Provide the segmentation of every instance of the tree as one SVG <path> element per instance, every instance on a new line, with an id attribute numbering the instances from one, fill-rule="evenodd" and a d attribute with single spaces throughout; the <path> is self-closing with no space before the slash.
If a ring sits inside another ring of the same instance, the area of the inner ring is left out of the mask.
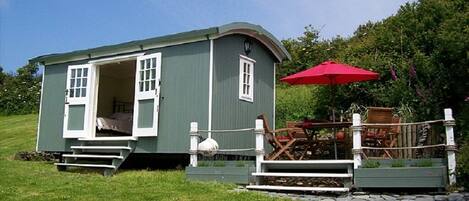
<path id="1" fill-rule="evenodd" d="M 39 69 L 37 65 L 28 64 L 18 69 L 16 74 L 6 74 L 0 71 L 0 114 L 21 114 L 34 113 L 38 111 L 39 105 L 40 96 L 41 78 L 38 74 Z"/>

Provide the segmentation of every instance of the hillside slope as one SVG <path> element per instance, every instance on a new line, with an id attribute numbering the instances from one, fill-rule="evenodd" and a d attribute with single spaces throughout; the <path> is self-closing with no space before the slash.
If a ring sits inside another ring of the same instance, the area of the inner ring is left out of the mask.
<path id="1" fill-rule="evenodd" d="M 19 151 L 33 151 L 35 147 L 37 120 L 37 115 L 22 115 L 20 116 L 0 116 L 0 200 L 90 200 L 208 200 L 272 200 L 272 198 L 253 192 L 229 192 L 236 186 L 228 184 L 187 182 L 183 171 L 166 171 L 132 170 L 120 171 L 112 177 L 105 177 L 95 172 L 58 172 L 52 162 L 21 161 L 13 160 L 14 154 Z"/>

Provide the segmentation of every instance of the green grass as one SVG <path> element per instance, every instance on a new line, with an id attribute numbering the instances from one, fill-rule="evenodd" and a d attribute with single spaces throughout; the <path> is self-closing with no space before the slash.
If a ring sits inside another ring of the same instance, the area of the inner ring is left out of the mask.
<path id="1" fill-rule="evenodd" d="M 236 187 L 235 185 L 215 183 L 190 182 L 185 180 L 185 175 L 183 171 L 164 171 L 130 170 L 120 171 L 112 177 L 105 177 L 95 172 L 58 172 L 53 164 L 49 162 L 34 162 L 13 160 L 14 154 L 19 151 L 34 151 L 37 122 L 37 115 L 22 115 L 20 116 L 0 116 L 0 200 L 121 200 L 272 200 L 273 198 L 254 192 L 242 192 L 238 193 L 228 191 Z"/>

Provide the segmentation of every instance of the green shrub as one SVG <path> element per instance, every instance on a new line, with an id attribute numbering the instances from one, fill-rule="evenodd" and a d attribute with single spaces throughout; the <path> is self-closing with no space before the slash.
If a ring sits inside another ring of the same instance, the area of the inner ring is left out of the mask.
<path id="1" fill-rule="evenodd" d="M 285 86 L 281 85 L 276 88 L 276 116 L 275 127 L 280 128 L 285 127 L 286 121 L 297 121 L 302 120 L 305 118 L 313 118 L 314 116 L 313 112 L 316 104 L 315 98 L 314 94 L 315 88 L 310 86 Z"/>
<path id="2" fill-rule="evenodd" d="M 368 160 L 364 161 L 361 167 L 364 168 L 376 168 L 380 167 L 380 162 L 375 160 Z"/>
<path id="3" fill-rule="evenodd" d="M 429 167 L 433 166 L 433 163 L 431 159 L 422 159 L 424 160 L 420 160 L 414 165 L 417 167 Z"/>
<path id="4" fill-rule="evenodd" d="M 392 164 L 391 162 L 391 167 L 405 167 L 405 161 L 403 160 L 393 160 Z"/>
<path id="5" fill-rule="evenodd" d="M 226 161 L 214 161 L 213 164 L 214 167 L 224 167 L 226 165 L 225 162 Z"/>
<path id="6" fill-rule="evenodd" d="M 25 114 L 36 113 L 39 109 L 40 94 L 41 82 L 41 76 L 37 74 L 38 70 L 38 66 L 34 65 L 26 65 L 23 67 L 19 68 L 15 74 L 11 73 L 4 73 L 0 66 L 0 115 Z"/>
<path id="7" fill-rule="evenodd" d="M 466 139 L 465 143 L 461 146 L 460 150 L 456 156 L 457 156 L 457 169 L 456 167 L 457 175 L 457 182 L 461 185 L 465 187 L 467 189 L 469 189 L 469 139 Z"/>
<path id="8" fill-rule="evenodd" d="M 198 162 L 197 166 L 200 167 L 208 167 L 209 166 L 209 162 L 205 161 L 198 161 Z"/>
<path id="9" fill-rule="evenodd" d="M 241 160 L 237 160 L 239 161 L 236 161 L 236 167 L 245 167 L 246 166 L 246 162 Z"/>

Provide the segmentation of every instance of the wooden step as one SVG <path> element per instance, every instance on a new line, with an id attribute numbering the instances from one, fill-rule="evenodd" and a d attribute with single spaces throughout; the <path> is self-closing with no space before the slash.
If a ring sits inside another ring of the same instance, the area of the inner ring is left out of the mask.
<path id="1" fill-rule="evenodd" d="M 351 189 L 343 187 L 311 187 L 291 186 L 281 186 L 263 185 L 250 185 L 246 186 L 247 189 L 260 190 L 278 190 L 297 191 L 308 191 L 327 192 L 347 192 Z"/>
<path id="2" fill-rule="evenodd" d="M 82 167 L 99 168 L 105 168 L 116 169 L 116 167 L 112 165 L 95 164 L 82 164 L 66 163 L 55 163 L 56 166 L 65 166 Z"/>
<path id="3" fill-rule="evenodd" d="M 80 138 L 77 140 L 82 141 L 137 141 L 138 139 L 137 137 L 133 137 L 126 136 L 122 137 L 105 137 L 87 138 Z"/>
<path id="4" fill-rule="evenodd" d="M 80 149 L 97 150 L 129 150 L 133 149 L 131 147 L 123 146 L 71 146 L 71 149 Z"/>
<path id="5" fill-rule="evenodd" d="M 264 172 L 262 173 L 252 173 L 253 176 L 257 176 L 274 177 L 317 177 L 336 178 L 350 178 L 354 175 L 350 174 L 344 173 L 296 173 L 276 172 Z"/>
<path id="6" fill-rule="evenodd" d="M 109 159 L 118 159 L 122 160 L 124 159 L 123 156 L 113 155 L 102 155 L 84 154 L 64 154 L 61 156 L 69 158 L 92 158 Z"/>
<path id="7" fill-rule="evenodd" d="M 298 161 L 290 160 L 267 160 L 260 162 L 262 166 L 267 168 L 268 169 L 296 169 L 300 170 L 315 169 L 347 169 L 353 166 L 353 160 L 296 160 Z"/>

